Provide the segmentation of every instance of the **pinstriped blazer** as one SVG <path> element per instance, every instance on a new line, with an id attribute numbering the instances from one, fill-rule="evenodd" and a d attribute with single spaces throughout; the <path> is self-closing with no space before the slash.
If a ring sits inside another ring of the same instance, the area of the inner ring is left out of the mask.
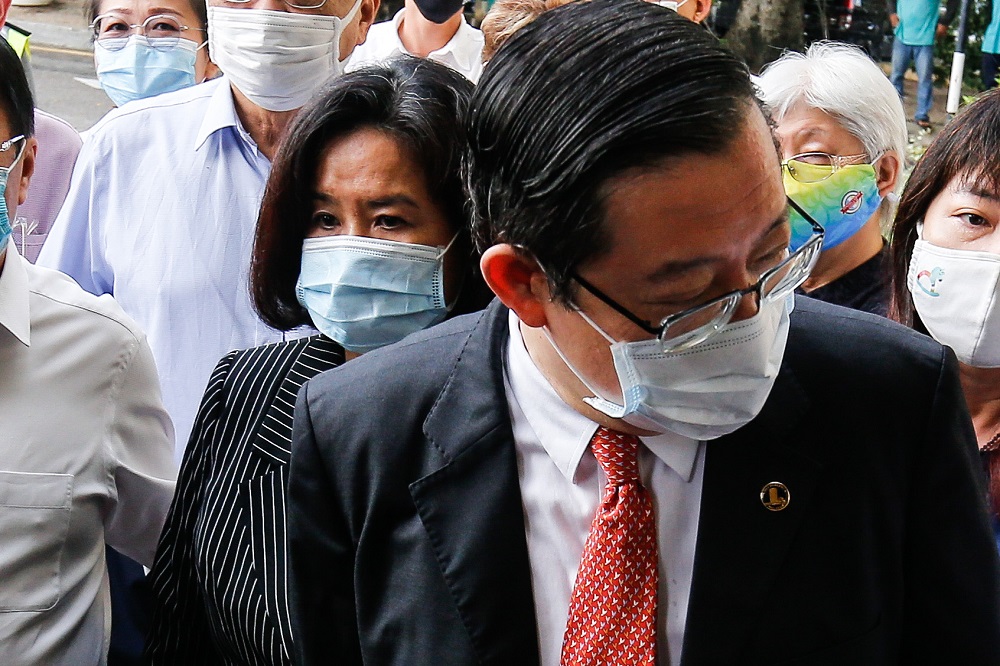
<path id="1" fill-rule="evenodd" d="M 238 664 L 269 665 L 290 663 L 291 637 L 286 593 L 285 496 L 294 404 L 299 387 L 310 378 L 343 362 L 343 349 L 322 335 L 230 353 L 220 361 L 211 377 L 181 467 L 176 494 L 163 531 L 151 575 L 155 606 L 152 628 L 147 641 L 146 660 L 155 665 Z"/>

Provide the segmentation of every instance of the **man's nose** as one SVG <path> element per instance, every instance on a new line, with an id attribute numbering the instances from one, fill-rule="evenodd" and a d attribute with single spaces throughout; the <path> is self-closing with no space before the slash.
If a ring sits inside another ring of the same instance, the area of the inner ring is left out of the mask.
<path id="1" fill-rule="evenodd" d="M 731 319 L 731 321 L 735 322 L 744 320 L 754 316 L 758 313 L 759 309 L 758 297 L 756 292 L 752 292 L 743 296 L 737 306 Z"/>

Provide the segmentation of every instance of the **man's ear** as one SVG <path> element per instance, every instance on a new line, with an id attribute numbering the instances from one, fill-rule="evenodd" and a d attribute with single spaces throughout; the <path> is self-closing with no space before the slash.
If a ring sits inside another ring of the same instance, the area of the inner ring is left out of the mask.
<path id="1" fill-rule="evenodd" d="M 880 194 L 883 198 L 895 190 L 901 171 L 901 161 L 894 151 L 886 152 L 879 160 L 876 169 L 877 184 Z"/>
<path id="2" fill-rule="evenodd" d="M 37 145 L 37 140 L 33 137 L 29 137 L 20 162 L 20 173 L 18 197 L 18 205 L 23 204 L 26 200 L 30 181 L 33 174 L 36 162 Z"/>
<path id="3" fill-rule="evenodd" d="M 374 22 L 378 14 L 381 0 L 363 0 L 359 12 L 360 17 L 358 27 L 358 33 L 356 45 L 360 45 L 366 40 L 368 31 Z"/>
<path id="4" fill-rule="evenodd" d="M 480 262 L 482 275 L 490 288 L 503 303 L 514 312 L 521 321 L 528 326 L 537 328 L 546 325 L 547 321 L 545 313 L 546 306 L 551 300 L 546 276 L 536 261 L 510 244 L 498 244 L 487 249 L 483 254 Z"/>
<path id="5" fill-rule="evenodd" d="M 702 23 L 708 16 L 711 10 L 712 4 L 712 0 L 690 0 L 697 3 L 697 6 L 692 20 L 697 23 Z"/>

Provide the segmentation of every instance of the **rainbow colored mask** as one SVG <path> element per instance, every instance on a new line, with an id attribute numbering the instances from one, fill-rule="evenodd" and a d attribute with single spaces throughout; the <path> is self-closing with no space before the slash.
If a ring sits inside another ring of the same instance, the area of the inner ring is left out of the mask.
<path id="1" fill-rule="evenodd" d="M 783 174 L 786 195 L 810 214 L 823 226 L 826 232 L 823 244 L 823 251 L 833 248 L 853 236 L 871 217 L 877 210 L 882 200 L 878 189 L 876 172 L 872 164 L 844 165 L 827 177 L 814 182 L 801 182 L 792 177 L 786 169 Z M 803 245 L 812 235 L 812 226 L 794 210 L 790 210 L 791 236 L 790 249 L 794 251 Z M 816 173 L 817 180 L 829 172 L 829 168 L 791 160 L 790 164 L 800 173 L 807 173 L 812 170 L 823 170 L 823 174 Z"/>

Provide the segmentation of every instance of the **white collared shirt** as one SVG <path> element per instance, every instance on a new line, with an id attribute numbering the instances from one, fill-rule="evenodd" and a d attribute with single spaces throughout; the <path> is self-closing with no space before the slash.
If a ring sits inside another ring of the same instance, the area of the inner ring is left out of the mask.
<path id="1" fill-rule="evenodd" d="M 510 312 L 510 339 L 504 364 L 506 397 L 510 410 L 518 464 L 542 666 L 558 666 L 572 590 L 586 541 L 607 481 L 588 445 L 598 426 L 562 400 L 534 364 L 524 346 L 516 316 Z M 651 496 L 656 516 L 659 561 L 658 622 L 659 664 L 679 666 L 693 569 L 704 467 L 704 444 L 673 434 L 642 438 L 639 458 L 640 475 Z"/>
<path id="2" fill-rule="evenodd" d="M 33 266 L 18 255 L 10 242 L 0 278 L 0 542 L 0 664 L 44 664 L 48 666 L 88 666 L 105 663 L 110 632 L 110 609 L 104 542 L 144 564 L 151 564 L 174 489 L 173 437 L 169 419 L 162 406 L 153 358 L 144 337 L 109 296 L 91 296 L 60 272 Z"/>
<path id="3" fill-rule="evenodd" d="M 113 294 L 124 311 L 147 333 L 159 372 L 164 402 L 176 428 L 176 458 L 179 462 L 212 370 L 220 358 L 231 351 L 283 340 L 283 336 L 260 321 L 252 306 L 247 283 L 258 209 L 271 165 L 239 121 L 228 81 L 224 77 L 168 94 L 129 103 L 109 113 L 93 130 L 79 155 L 66 201 L 36 262 L 66 272 L 91 294 Z"/>
<path id="4" fill-rule="evenodd" d="M 463 18 L 456 33 L 445 46 L 428 54 L 427 58 L 450 67 L 462 74 L 475 84 L 478 80 L 483 70 L 482 57 L 484 39 L 481 31 L 469 25 Z M 399 32 L 406 8 L 399 10 L 392 19 L 372 26 L 369 30 L 365 42 L 356 47 L 347 61 L 345 70 L 349 72 L 367 64 L 383 62 L 395 56 L 403 54 L 411 55 L 406 49 L 399 36 Z"/>

